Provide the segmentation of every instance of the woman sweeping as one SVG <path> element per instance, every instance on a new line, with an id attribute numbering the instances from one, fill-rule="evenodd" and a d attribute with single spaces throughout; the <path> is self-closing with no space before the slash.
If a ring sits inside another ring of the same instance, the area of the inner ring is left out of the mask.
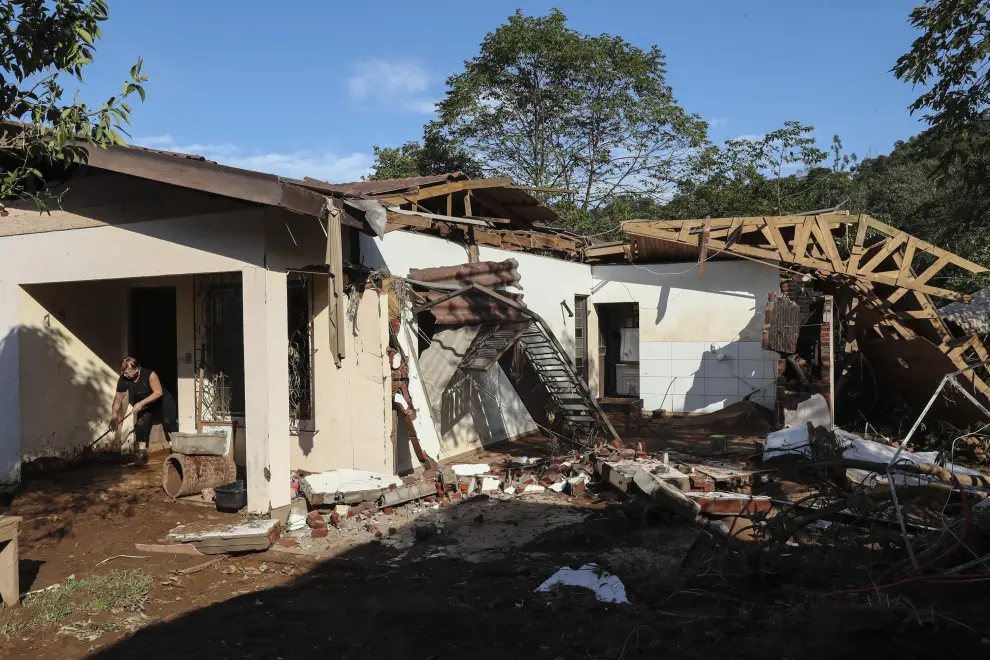
<path id="1" fill-rule="evenodd" d="M 166 432 L 178 431 L 175 401 L 170 394 L 164 390 L 157 374 L 150 369 L 142 368 L 134 357 L 126 357 L 121 364 L 121 370 L 113 403 L 110 428 L 113 432 L 124 419 L 127 406 L 122 403 L 126 394 L 135 419 L 134 425 L 136 457 L 139 463 L 147 463 L 151 430 L 154 425 L 161 424 Z"/>

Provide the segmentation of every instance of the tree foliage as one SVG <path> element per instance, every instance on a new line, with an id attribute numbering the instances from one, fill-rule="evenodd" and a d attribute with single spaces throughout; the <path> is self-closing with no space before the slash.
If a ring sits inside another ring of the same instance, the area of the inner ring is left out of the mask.
<path id="1" fill-rule="evenodd" d="M 414 141 L 408 142 L 398 147 L 373 147 L 375 158 L 369 179 L 376 180 L 461 172 L 471 177 L 483 176 L 480 167 L 467 152 L 441 135 L 434 125 L 427 125 L 422 143 Z"/>
<path id="2" fill-rule="evenodd" d="M 0 200 L 31 195 L 43 206 L 45 197 L 37 193 L 44 168 L 85 159 L 84 145 L 106 146 L 123 143 L 131 108 L 126 99 L 136 94 L 144 101 L 145 92 L 140 60 L 132 67 L 120 93 L 99 106 L 90 106 L 80 101 L 77 93 L 68 100 L 64 84 L 73 79 L 82 83 L 84 68 L 92 62 L 96 43 L 102 36 L 100 25 L 109 18 L 106 0 L 0 0 L 0 52 L 3 75 L 0 85 L 0 126 L 4 127 L 0 147 Z"/>
<path id="3" fill-rule="evenodd" d="M 644 51 L 613 35 L 585 36 L 567 27 L 565 14 L 555 9 L 543 17 L 529 17 L 518 11 L 503 25 L 485 37 L 478 56 L 466 62 L 464 72 L 448 77 L 446 97 L 438 104 L 439 118 L 434 128 L 453 143 L 460 145 L 480 164 L 485 175 L 510 177 L 527 185 L 575 189 L 574 207 L 583 212 L 605 205 L 620 196 L 632 194 L 658 198 L 688 171 L 692 162 L 706 144 L 706 123 L 684 111 L 677 103 L 666 80 L 665 58 L 657 46 Z"/>
<path id="4" fill-rule="evenodd" d="M 982 113 L 990 101 L 990 20 L 988 16 L 990 4 L 987 0 L 928 0 L 910 13 L 910 23 L 923 32 L 913 43 L 910 51 L 898 59 L 893 69 L 897 78 L 927 88 L 910 107 L 912 112 L 926 110 L 925 118 L 936 128 L 946 131 L 963 129 L 982 119 Z"/>

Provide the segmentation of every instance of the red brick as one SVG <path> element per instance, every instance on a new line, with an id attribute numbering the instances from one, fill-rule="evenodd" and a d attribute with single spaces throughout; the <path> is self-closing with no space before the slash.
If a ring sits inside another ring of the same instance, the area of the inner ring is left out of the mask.
<path id="1" fill-rule="evenodd" d="M 386 515 L 391 515 L 395 512 L 394 511 L 393 507 L 386 507 L 381 511 Z"/>
<path id="2" fill-rule="evenodd" d="M 461 492 L 456 492 L 452 494 L 451 498 L 455 500 L 461 500 L 463 496 Z"/>
<path id="3" fill-rule="evenodd" d="M 712 492 L 714 489 L 714 483 L 710 480 L 704 477 L 696 475 L 689 475 L 691 490 L 699 492 Z"/>
<path id="4" fill-rule="evenodd" d="M 366 531 L 367 531 L 377 537 L 382 537 L 382 532 L 374 524 L 370 524 L 365 527 Z"/>
<path id="5" fill-rule="evenodd" d="M 744 497 L 738 498 L 693 498 L 698 502 L 702 513 L 721 515 L 737 515 L 745 513 L 749 514 L 768 511 L 772 505 L 771 500 L 751 500 Z"/>
<path id="6" fill-rule="evenodd" d="M 298 542 L 293 539 L 289 538 L 280 538 L 277 543 L 282 546 L 287 548 L 296 547 L 299 545 Z"/>
<path id="7" fill-rule="evenodd" d="M 432 495 L 425 497 L 425 501 L 428 503 L 432 503 L 436 502 L 436 497 Z"/>
<path id="8" fill-rule="evenodd" d="M 335 510 L 331 515 L 330 521 L 333 526 L 338 527 L 339 527 L 340 519 L 339 515 Z"/>
<path id="9" fill-rule="evenodd" d="M 567 486 L 568 494 L 575 497 L 581 495 L 585 492 L 586 484 L 583 480 L 573 484 L 569 483 Z"/>
<path id="10" fill-rule="evenodd" d="M 311 532 L 312 536 L 318 538 L 323 538 L 328 536 L 329 531 L 327 527 L 321 528 L 313 528 Z"/>

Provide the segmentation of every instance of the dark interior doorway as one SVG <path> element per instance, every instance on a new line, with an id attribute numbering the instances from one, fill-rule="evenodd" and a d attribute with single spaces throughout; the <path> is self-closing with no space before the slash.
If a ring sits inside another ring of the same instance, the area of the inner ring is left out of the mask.
<path id="1" fill-rule="evenodd" d="M 176 292 L 174 287 L 132 288 L 130 302 L 129 354 L 138 360 L 141 365 L 156 372 L 164 388 L 175 396 L 177 392 L 177 340 L 176 317 Z"/>
<path id="2" fill-rule="evenodd" d="M 638 354 L 639 332 L 639 307 L 637 303 L 599 303 L 594 305 L 598 316 L 599 330 L 599 358 L 602 395 L 607 397 L 628 396 L 639 396 L 639 358 Z"/>

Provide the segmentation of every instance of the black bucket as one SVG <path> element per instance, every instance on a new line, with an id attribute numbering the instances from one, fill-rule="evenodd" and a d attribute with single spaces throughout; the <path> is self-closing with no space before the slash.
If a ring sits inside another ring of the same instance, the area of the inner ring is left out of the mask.
<path id="1" fill-rule="evenodd" d="M 245 481 L 239 480 L 215 488 L 215 502 L 217 511 L 235 512 L 240 510 L 246 506 L 247 502 L 247 497 Z"/>

